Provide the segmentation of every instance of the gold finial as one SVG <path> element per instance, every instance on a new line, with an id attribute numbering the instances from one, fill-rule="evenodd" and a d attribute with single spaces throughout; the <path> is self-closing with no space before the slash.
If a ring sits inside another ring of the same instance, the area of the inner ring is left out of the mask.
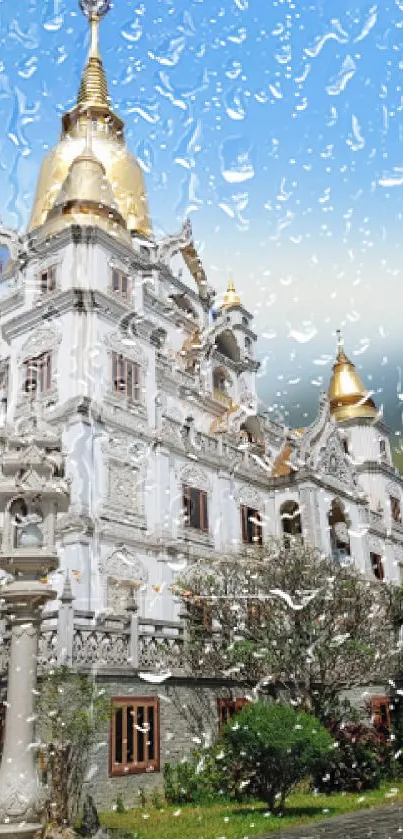
<path id="1" fill-rule="evenodd" d="M 375 405 L 358 374 L 354 365 L 347 356 L 344 350 L 344 341 L 342 337 L 341 330 L 337 330 L 337 353 L 328 393 L 331 413 L 339 421 L 360 418 L 369 418 L 374 419 L 377 415 L 377 410 Z"/>
<path id="2" fill-rule="evenodd" d="M 236 293 L 235 286 L 231 275 L 230 277 L 226 292 L 223 299 L 222 306 L 223 308 L 227 308 L 233 306 L 241 304 L 240 296 Z"/>
<path id="3" fill-rule="evenodd" d="M 90 34 L 91 32 L 89 55 L 82 77 L 78 97 L 78 105 L 85 106 L 96 106 L 109 109 L 107 82 L 99 50 L 99 24 L 101 19 L 108 11 L 110 7 L 110 0 L 80 0 L 80 7 L 90 23 Z"/>

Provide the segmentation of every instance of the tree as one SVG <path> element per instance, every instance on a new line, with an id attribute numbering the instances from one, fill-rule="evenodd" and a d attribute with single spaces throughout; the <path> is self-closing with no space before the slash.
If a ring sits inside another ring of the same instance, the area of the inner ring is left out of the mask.
<path id="1" fill-rule="evenodd" d="M 52 672 L 44 678 L 40 688 L 40 694 L 37 705 L 37 723 L 47 767 L 47 809 L 50 821 L 58 826 L 72 825 L 78 813 L 84 783 L 89 767 L 91 750 L 97 741 L 98 736 L 110 715 L 110 701 L 94 682 L 87 677 L 76 673 L 65 666 Z"/>
<path id="2" fill-rule="evenodd" d="M 323 719 L 329 715 L 341 690 L 390 677 L 398 663 L 400 651 L 396 638 L 396 602 L 399 598 L 395 590 L 384 583 L 367 581 L 354 566 L 342 566 L 298 539 L 290 539 L 289 544 L 273 540 L 262 548 L 216 558 L 203 559 L 193 564 L 178 583 L 177 592 L 185 604 L 188 620 L 187 660 L 193 671 L 237 676 L 255 688 L 270 688 L 275 696 L 286 698 Z"/>
<path id="3" fill-rule="evenodd" d="M 233 721 L 225 727 L 222 738 L 225 754 L 226 772 L 231 776 L 236 776 L 236 785 L 241 794 L 252 795 L 266 802 L 271 810 L 283 807 L 285 800 L 297 783 L 308 776 L 326 768 L 334 744 L 331 736 L 321 723 L 311 715 L 297 711 L 289 706 L 264 702 L 257 702 L 243 708 Z"/>

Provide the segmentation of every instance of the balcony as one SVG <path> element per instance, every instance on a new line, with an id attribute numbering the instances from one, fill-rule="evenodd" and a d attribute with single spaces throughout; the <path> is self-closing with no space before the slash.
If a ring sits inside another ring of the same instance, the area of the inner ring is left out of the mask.
<path id="1" fill-rule="evenodd" d="M 232 405 L 232 398 L 228 394 L 222 391 L 217 388 L 213 388 L 213 398 L 227 408 L 230 408 Z"/>

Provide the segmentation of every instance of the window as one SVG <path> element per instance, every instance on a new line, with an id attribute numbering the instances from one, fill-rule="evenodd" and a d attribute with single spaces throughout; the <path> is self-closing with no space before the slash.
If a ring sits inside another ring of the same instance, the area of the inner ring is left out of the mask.
<path id="1" fill-rule="evenodd" d="M 371 564 L 374 575 L 378 580 L 384 580 L 384 571 L 382 559 L 381 555 L 371 552 L 370 555 Z"/>
<path id="2" fill-rule="evenodd" d="M 8 387 L 8 366 L 5 362 L 0 368 L 0 402 L 7 403 Z"/>
<path id="3" fill-rule="evenodd" d="M 262 545 L 263 541 L 262 522 L 260 513 L 256 510 L 245 505 L 241 505 L 241 514 L 242 540 L 244 544 L 251 544 Z"/>
<path id="4" fill-rule="evenodd" d="M 293 501 L 288 501 L 281 506 L 280 511 L 281 522 L 285 546 L 289 547 L 291 543 L 291 537 L 298 537 L 302 535 L 302 530 L 300 510 L 298 503 Z"/>
<path id="5" fill-rule="evenodd" d="M 141 402 L 140 370 L 140 366 L 136 363 L 126 359 L 116 353 L 112 353 L 112 374 L 113 388 L 114 392 L 127 397 L 130 401 L 137 402 Z"/>
<path id="6" fill-rule="evenodd" d="M 245 347 L 246 351 L 250 351 L 251 349 L 252 343 L 250 338 L 248 337 L 246 337 L 245 340 Z"/>
<path id="7" fill-rule="evenodd" d="M 243 698 L 237 699 L 228 699 L 220 698 L 218 701 L 218 723 L 219 733 L 221 734 L 223 728 L 234 716 L 237 713 L 248 704 L 248 700 Z"/>
<path id="8" fill-rule="evenodd" d="M 386 440 L 384 439 L 380 439 L 379 441 L 380 455 L 382 460 L 386 460 L 387 458 L 387 453 Z"/>
<path id="9" fill-rule="evenodd" d="M 24 362 L 24 377 L 23 388 L 26 393 L 44 393 L 50 390 L 52 385 L 52 373 L 51 352 L 46 352 L 37 357 Z"/>
<path id="10" fill-rule="evenodd" d="M 45 294 L 49 293 L 55 290 L 56 286 L 56 266 L 50 266 L 45 270 L 40 273 L 40 288 L 42 293 Z"/>
<path id="11" fill-rule="evenodd" d="M 342 442 L 343 446 L 343 451 L 344 449 L 345 454 L 349 454 L 349 443 L 347 439 L 345 437 Z"/>
<path id="12" fill-rule="evenodd" d="M 114 268 L 112 271 L 112 289 L 114 293 L 120 296 L 125 299 L 128 299 L 129 295 L 129 283 L 128 278 L 126 274 L 119 270 Z"/>
<path id="13" fill-rule="evenodd" d="M 387 696 L 382 696 L 380 697 L 371 697 L 370 702 L 370 708 L 373 725 L 377 728 L 391 728 L 390 701 Z"/>
<path id="14" fill-rule="evenodd" d="M 183 499 L 185 519 L 185 526 L 204 531 L 208 531 L 208 520 L 207 497 L 207 492 L 184 485 L 183 490 Z"/>
<path id="15" fill-rule="evenodd" d="M 5 733 L 6 713 L 6 705 L 3 701 L 0 704 L 0 758 L 3 753 Z"/>
<path id="16" fill-rule="evenodd" d="M 144 698 L 113 698 L 110 743 L 110 776 L 119 776 L 154 771 L 159 771 L 160 765 L 159 742 L 159 702 L 157 698 L 150 697 Z"/>
<path id="17" fill-rule="evenodd" d="M 401 524 L 401 508 L 400 501 L 398 498 L 391 496 L 390 499 L 391 513 L 393 523 Z"/>

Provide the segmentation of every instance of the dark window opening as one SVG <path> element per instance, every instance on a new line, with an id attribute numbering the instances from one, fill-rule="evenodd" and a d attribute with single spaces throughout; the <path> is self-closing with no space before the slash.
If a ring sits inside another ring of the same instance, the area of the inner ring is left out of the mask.
<path id="1" fill-rule="evenodd" d="M 24 364 L 24 390 L 27 394 L 36 393 L 44 393 L 50 390 L 52 385 L 52 361 L 50 352 L 46 352 L 35 358 L 27 360 Z"/>
<path id="2" fill-rule="evenodd" d="M 219 733 L 221 733 L 225 725 L 232 720 L 234 716 L 248 704 L 248 700 L 244 698 L 236 699 L 228 699 L 220 698 L 218 701 L 218 723 Z"/>
<path id="3" fill-rule="evenodd" d="M 391 496 L 390 499 L 391 513 L 392 517 L 392 521 L 397 524 L 401 524 L 401 506 L 400 501 L 398 498 Z"/>
<path id="4" fill-rule="evenodd" d="M 255 509 L 241 504 L 241 515 L 242 539 L 243 543 L 247 544 L 262 545 L 263 541 L 262 521 L 260 513 Z"/>
<path id="5" fill-rule="evenodd" d="M 159 700 L 153 697 L 124 699 L 118 698 L 112 699 L 112 712 L 110 742 L 110 776 L 118 776 L 153 771 L 159 771 L 160 766 L 159 757 Z"/>
<path id="6" fill-rule="evenodd" d="M 114 293 L 120 296 L 125 299 L 127 299 L 129 295 L 129 283 L 127 275 L 121 271 L 117 269 L 112 269 L 112 289 Z"/>
<path id="7" fill-rule="evenodd" d="M 370 555 L 371 565 L 374 575 L 377 579 L 382 581 L 384 578 L 384 569 L 381 555 L 371 552 Z"/>
<path id="8" fill-rule="evenodd" d="M 130 401 L 137 402 L 141 402 L 141 369 L 138 364 L 127 359 L 116 353 L 112 353 L 112 380 L 114 392 L 127 397 Z"/>
<path id="9" fill-rule="evenodd" d="M 56 266 L 52 266 L 41 272 L 40 277 L 40 287 L 43 294 L 49 293 L 55 290 L 56 286 Z"/>
<path id="10" fill-rule="evenodd" d="M 208 531 L 207 492 L 184 485 L 183 490 L 183 499 L 185 522 L 185 526 L 206 532 Z"/>

